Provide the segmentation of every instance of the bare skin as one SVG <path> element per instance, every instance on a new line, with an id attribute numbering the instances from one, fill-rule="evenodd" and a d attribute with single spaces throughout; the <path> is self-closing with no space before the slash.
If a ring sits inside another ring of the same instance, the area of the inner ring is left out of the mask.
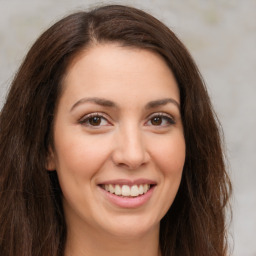
<path id="1" fill-rule="evenodd" d="M 179 90 L 175 78 L 163 59 L 155 53 L 145 50 L 123 47 L 116 44 L 93 45 L 78 56 L 69 67 L 63 85 L 63 90 L 56 113 L 54 127 L 54 149 L 47 165 L 48 169 L 57 171 L 63 195 L 63 204 L 68 234 L 65 255 L 70 256 L 127 256 L 160 256 L 159 237 L 160 221 L 171 206 L 178 190 L 180 184 L 185 157 L 185 143 L 179 106 L 180 102 Z"/>

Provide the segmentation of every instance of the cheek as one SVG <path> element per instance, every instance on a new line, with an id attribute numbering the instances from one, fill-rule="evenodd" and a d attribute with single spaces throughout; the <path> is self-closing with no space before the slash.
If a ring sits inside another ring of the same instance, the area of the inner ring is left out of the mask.
<path id="1" fill-rule="evenodd" d="M 72 135 L 70 139 L 66 137 L 58 138 L 56 140 L 56 148 L 59 150 L 56 152 L 57 164 L 57 168 L 61 172 L 67 172 L 73 175 L 81 175 L 85 176 L 92 175 L 97 171 L 107 158 L 110 150 L 107 142 L 101 138 L 97 138 L 97 136 L 76 136 Z"/>
<path id="2" fill-rule="evenodd" d="M 177 136 L 170 136 L 170 138 L 164 138 L 158 142 L 158 146 L 154 146 L 154 150 L 152 153 L 156 162 L 164 176 L 181 176 L 185 160 L 185 141 L 182 133 Z"/>
<path id="3" fill-rule="evenodd" d="M 157 139 L 159 140 L 155 143 L 154 151 L 150 152 L 154 160 L 159 179 L 159 194 L 158 205 L 159 206 L 155 208 L 161 209 L 158 214 L 160 220 L 167 212 L 171 206 L 175 198 L 180 185 L 185 159 L 185 143 L 184 138 L 182 132 L 177 136 L 165 136 L 161 139 Z"/>
<path id="4" fill-rule="evenodd" d="M 73 136 L 56 136 L 55 145 L 56 149 L 56 167 L 61 188 L 66 202 L 79 212 L 78 204 L 85 204 L 86 200 L 91 197 L 91 188 L 93 185 L 94 178 L 101 170 L 102 165 L 107 161 L 110 149 L 106 146 L 110 144 L 96 137 L 90 136 L 75 136 L 73 133 Z"/>

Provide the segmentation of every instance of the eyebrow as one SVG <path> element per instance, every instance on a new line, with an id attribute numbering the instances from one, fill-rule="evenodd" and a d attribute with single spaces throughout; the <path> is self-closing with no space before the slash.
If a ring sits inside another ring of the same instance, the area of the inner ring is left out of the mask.
<path id="1" fill-rule="evenodd" d="M 72 111 L 78 106 L 85 103 L 93 103 L 101 106 L 108 107 L 117 108 L 117 105 L 112 101 L 102 98 L 95 97 L 92 97 L 88 98 L 83 98 L 78 101 L 71 107 L 70 111 Z M 146 104 L 145 109 L 157 108 L 157 107 L 165 105 L 169 103 L 171 103 L 175 105 L 179 110 L 180 108 L 180 104 L 175 100 L 171 98 L 163 98 L 165 99 L 154 100 L 156 101 L 151 101 Z"/>
<path id="2" fill-rule="evenodd" d="M 171 98 L 163 98 L 165 99 L 161 99 L 149 102 L 150 103 L 147 103 L 145 108 L 148 109 L 154 108 L 165 105 L 169 103 L 171 103 L 175 105 L 175 107 L 176 105 L 178 109 L 180 109 L 180 105 L 175 99 Z"/>
<path id="3" fill-rule="evenodd" d="M 108 107 L 117 107 L 115 103 L 109 100 L 103 98 L 93 97 L 91 98 L 83 98 L 78 101 L 71 107 L 70 111 L 71 111 L 77 107 L 78 106 L 85 103 L 93 103 L 101 106 Z"/>

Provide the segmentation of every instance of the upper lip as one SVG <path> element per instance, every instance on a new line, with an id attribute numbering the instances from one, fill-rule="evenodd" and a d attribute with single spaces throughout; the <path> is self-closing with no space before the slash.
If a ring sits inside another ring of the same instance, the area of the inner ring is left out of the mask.
<path id="1" fill-rule="evenodd" d="M 127 179 L 117 179 L 109 180 L 99 183 L 99 185 L 105 185 L 109 184 L 116 185 L 129 185 L 127 186 L 138 185 L 143 184 L 156 185 L 156 182 L 152 180 L 148 179 L 147 179 L 142 178 L 133 180 Z"/>

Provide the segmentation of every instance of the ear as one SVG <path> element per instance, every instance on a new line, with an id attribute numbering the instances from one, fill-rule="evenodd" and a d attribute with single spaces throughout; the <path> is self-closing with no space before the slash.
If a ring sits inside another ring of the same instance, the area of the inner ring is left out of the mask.
<path id="1" fill-rule="evenodd" d="M 55 171 L 56 169 L 55 158 L 54 153 L 51 147 L 50 146 L 48 153 L 48 155 L 46 161 L 46 169 L 49 171 Z"/>

